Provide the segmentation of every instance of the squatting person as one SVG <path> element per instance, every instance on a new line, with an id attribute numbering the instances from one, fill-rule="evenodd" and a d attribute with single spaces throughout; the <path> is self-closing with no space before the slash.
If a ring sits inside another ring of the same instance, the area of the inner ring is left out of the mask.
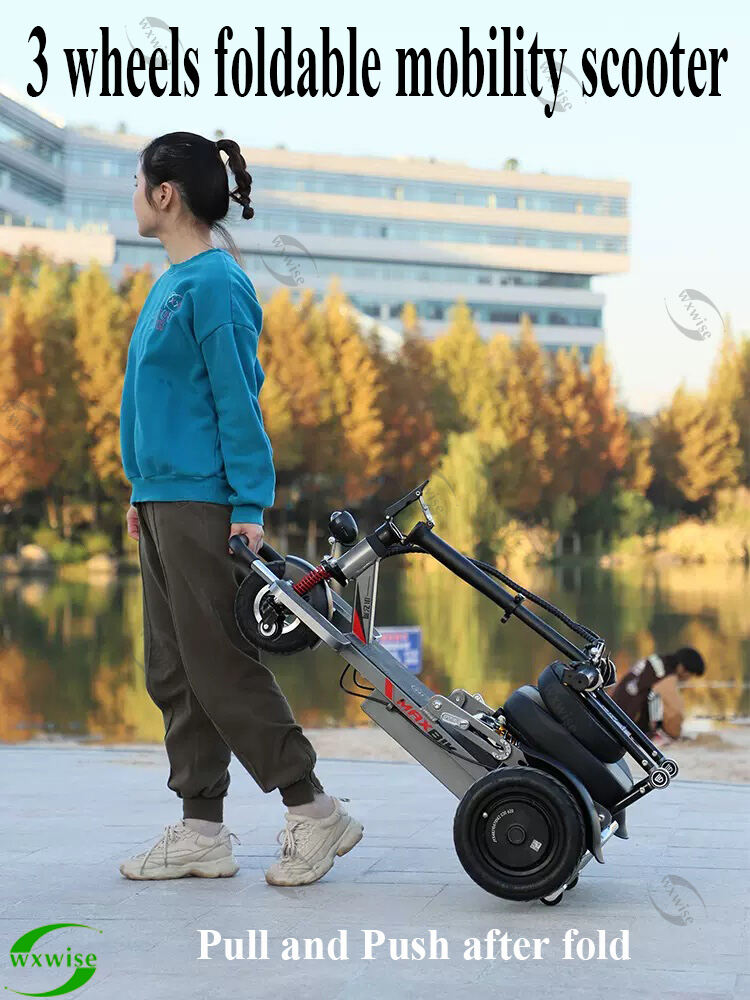
<path id="1" fill-rule="evenodd" d="M 677 739 L 680 735 L 684 711 L 676 683 L 691 676 L 703 676 L 705 669 L 704 660 L 698 651 L 691 647 L 682 647 L 675 652 L 659 654 L 654 653 L 637 661 L 613 689 L 611 696 L 638 726 L 651 737 L 659 739 L 659 729 L 668 737 Z M 658 706 L 656 717 L 653 709 Z"/>
<path id="2" fill-rule="evenodd" d="M 126 518 L 129 535 L 138 541 L 143 591 L 145 672 L 148 693 L 163 714 L 170 772 L 167 785 L 182 801 L 183 820 L 167 827 L 156 844 L 120 865 L 121 874 L 134 880 L 236 874 L 230 831 L 223 823 L 223 806 L 230 780 L 228 768 L 232 752 L 265 793 L 278 789 L 287 808 L 278 859 L 265 874 L 270 885 L 298 885 L 314 882 L 362 838 L 363 826 L 346 812 L 339 799 L 326 794 L 314 770 L 317 757 L 259 651 L 238 630 L 233 611 L 237 582 L 228 538 L 241 534 L 255 553 L 263 542 L 263 513 L 276 497 L 273 454 L 257 399 L 265 377 L 256 353 L 263 313 L 236 246 L 223 223 L 232 200 L 241 205 L 243 219 L 252 219 L 251 178 L 237 142 L 227 139 L 214 141 L 186 131 L 156 137 L 140 152 L 132 202 L 140 236 L 161 240 L 171 264 L 154 283 L 139 315 L 130 342 L 121 403 L 120 428 L 123 469 L 133 489 Z M 236 185 L 230 193 L 227 167 L 232 171 Z M 216 232 L 227 248 L 211 244 Z"/>

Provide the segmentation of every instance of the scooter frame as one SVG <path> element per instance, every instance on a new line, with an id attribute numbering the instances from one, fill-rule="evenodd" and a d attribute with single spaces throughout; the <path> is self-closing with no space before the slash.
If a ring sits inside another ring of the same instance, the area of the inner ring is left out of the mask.
<path id="1" fill-rule="evenodd" d="M 593 858 L 603 864 L 602 846 L 614 835 L 627 839 L 624 809 L 656 788 L 665 788 L 679 770 L 603 690 L 604 642 L 578 647 L 523 604 L 523 596 L 512 595 L 473 562 L 434 532 L 434 521 L 422 494 L 427 480 L 386 510 L 384 524 L 337 556 L 324 556 L 315 572 L 355 586 L 352 606 L 331 589 L 333 611 L 330 620 L 317 611 L 295 591 L 292 581 L 278 578 L 265 562 L 285 559 L 265 542 L 256 557 L 238 535 L 230 539 L 231 550 L 268 584 L 268 597 L 285 608 L 369 682 L 372 688 L 352 693 L 362 697 L 364 712 L 460 800 L 475 780 L 498 768 L 528 764 L 559 776 L 576 795 L 584 817 L 587 847 L 575 875 Z M 375 618 L 380 563 L 392 547 L 416 545 L 504 610 L 503 623 L 516 616 L 570 660 L 563 679 L 604 729 L 646 774 L 609 810 L 594 801 L 582 781 L 561 763 L 531 747 L 515 733 L 498 710 L 494 713 L 479 694 L 472 695 L 460 687 L 447 696 L 434 693 L 380 643 Z M 395 516 L 416 500 L 425 516 L 406 535 L 396 526 Z M 544 898 L 546 902 L 558 901 L 566 885 Z M 299 565 L 308 565 L 291 556 Z"/>

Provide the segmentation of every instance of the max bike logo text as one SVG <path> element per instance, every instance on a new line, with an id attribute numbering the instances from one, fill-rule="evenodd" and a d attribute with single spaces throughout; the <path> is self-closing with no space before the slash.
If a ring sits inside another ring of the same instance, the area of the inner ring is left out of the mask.
<path id="1" fill-rule="evenodd" d="M 36 952 L 32 950 L 39 940 L 48 934 L 64 928 L 83 928 L 102 933 L 102 931 L 82 924 L 72 923 L 57 923 L 38 927 L 22 935 L 10 948 L 11 967 L 17 971 L 23 970 L 25 981 L 23 985 L 42 987 L 38 992 L 16 989 L 12 986 L 4 986 L 11 992 L 30 997 L 54 997 L 70 993 L 86 984 L 93 976 L 96 971 L 96 955 L 92 953 L 73 952 L 70 946 L 60 951 L 50 952 Z M 58 969 L 62 972 L 72 970 L 72 975 L 56 988 L 50 989 L 42 983 L 42 975 L 31 977 L 38 969 Z"/>
<path id="2" fill-rule="evenodd" d="M 164 329 L 168 320 L 180 307 L 184 297 L 178 293 L 172 293 L 166 300 L 159 312 L 156 323 L 155 329 L 160 331 Z"/>
<path id="3" fill-rule="evenodd" d="M 386 677 L 384 688 L 384 694 L 411 722 L 423 731 L 438 744 L 450 747 L 450 742 L 446 739 L 434 728 L 430 722 L 419 710 L 404 699 L 395 695 L 393 683 L 390 679 Z"/>

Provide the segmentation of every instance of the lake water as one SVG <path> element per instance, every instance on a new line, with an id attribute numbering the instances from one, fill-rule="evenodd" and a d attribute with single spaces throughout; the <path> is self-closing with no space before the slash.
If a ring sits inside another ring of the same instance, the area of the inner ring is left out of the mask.
<path id="1" fill-rule="evenodd" d="M 162 717 L 146 693 L 143 669 L 140 577 L 133 575 L 102 584 L 7 577 L 0 579 L 0 742 L 19 742 L 51 734 L 108 743 L 162 742 Z M 691 644 L 703 652 L 708 674 L 683 689 L 689 715 L 725 719 L 750 716 L 750 575 L 739 566 L 615 570 L 587 567 L 527 570 L 520 581 L 605 637 L 621 673 L 639 656 Z M 479 692 L 496 708 L 513 688 L 534 680 L 556 652 L 517 620 L 501 625 L 501 610 L 426 557 L 412 556 L 409 565 L 382 564 L 377 626 L 422 625 L 424 654 L 421 679 L 434 690 L 447 695 L 456 686 Z M 366 724 L 358 698 L 346 696 L 337 683 L 345 663 L 326 647 L 292 657 L 263 656 L 276 673 L 300 724 L 310 727 Z M 351 584 L 342 594 L 351 601 Z"/>

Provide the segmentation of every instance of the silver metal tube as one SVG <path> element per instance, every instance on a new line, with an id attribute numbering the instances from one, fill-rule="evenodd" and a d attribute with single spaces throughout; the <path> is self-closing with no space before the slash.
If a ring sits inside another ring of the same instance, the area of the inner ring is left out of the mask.
<path id="1" fill-rule="evenodd" d="M 611 838 L 619 827 L 618 820 L 612 820 L 609 826 L 604 829 L 601 834 L 601 841 L 602 847 Z M 586 851 L 573 877 L 576 878 L 587 864 L 594 858 L 590 851 Z M 565 883 L 558 889 L 543 898 L 549 901 L 556 899 L 567 887 L 569 883 Z"/>

